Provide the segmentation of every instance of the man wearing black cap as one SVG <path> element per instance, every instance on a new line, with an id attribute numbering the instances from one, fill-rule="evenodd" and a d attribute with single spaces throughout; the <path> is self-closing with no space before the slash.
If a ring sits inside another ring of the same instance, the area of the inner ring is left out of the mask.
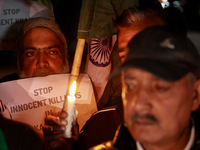
<path id="1" fill-rule="evenodd" d="M 135 36 L 130 42 L 127 48 L 128 50 L 128 54 L 124 62 L 119 69 L 110 76 L 111 78 L 118 73 L 122 72 L 122 95 L 124 119 L 124 123 L 119 128 L 113 141 L 110 141 L 94 147 L 94 149 L 115 149 L 160 150 L 179 150 L 200 149 L 198 130 L 199 130 L 194 118 L 191 114 L 199 108 L 200 100 L 200 82 L 199 78 L 200 62 L 200 56 L 195 47 L 190 40 L 183 36 L 180 36 L 171 32 L 165 27 L 149 27 Z"/>

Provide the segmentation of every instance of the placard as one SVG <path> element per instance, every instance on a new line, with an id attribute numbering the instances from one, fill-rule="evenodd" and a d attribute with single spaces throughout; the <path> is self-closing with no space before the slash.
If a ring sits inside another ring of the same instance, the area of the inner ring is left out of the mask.
<path id="1" fill-rule="evenodd" d="M 10 113 L 11 113 L 12 119 L 18 121 L 26 123 L 32 125 L 36 129 L 41 132 L 44 124 L 44 119 L 47 115 L 51 115 L 53 111 L 62 109 L 64 103 L 69 81 L 70 74 L 57 74 L 55 75 L 51 75 L 44 77 L 38 77 L 32 78 L 22 79 L 1 83 L 0 84 L 0 98 L 7 107 Z M 97 106 L 90 78 L 87 74 L 80 74 L 77 82 L 78 88 L 76 96 L 76 107 L 78 114 L 77 119 L 79 126 L 80 131 L 85 123 L 97 109 Z"/>

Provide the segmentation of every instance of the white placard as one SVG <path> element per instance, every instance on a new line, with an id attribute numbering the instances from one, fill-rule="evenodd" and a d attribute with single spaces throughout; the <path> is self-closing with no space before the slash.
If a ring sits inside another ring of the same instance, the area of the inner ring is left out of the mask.
<path id="1" fill-rule="evenodd" d="M 39 131 L 42 131 L 42 125 L 44 124 L 44 120 L 45 116 L 51 114 L 55 110 L 62 109 L 64 103 L 69 81 L 70 74 L 59 74 L 55 75 L 52 75 L 44 77 L 40 77 L 32 78 L 22 79 L 1 83 L 0 84 L 0 98 L 7 107 L 11 114 L 13 120 L 23 122 L 31 125 Z M 78 112 L 77 119 L 79 124 L 80 130 L 85 123 L 96 110 L 97 112 L 97 107 L 92 85 L 90 79 L 87 74 L 80 74 L 78 80 L 78 88 L 76 96 L 76 107 Z"/>

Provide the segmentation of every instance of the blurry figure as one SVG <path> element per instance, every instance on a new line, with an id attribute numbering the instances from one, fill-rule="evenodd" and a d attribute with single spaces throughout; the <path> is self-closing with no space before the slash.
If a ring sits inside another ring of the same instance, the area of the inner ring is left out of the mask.
<path id="1" fill-rule="evenodd" d="M 42 137 L 34 131 L 34 129 L 26 124 L 21 123 L 7 119 L 1 116 L 0 117 L 0 149 L 3 150 L 28 150 L 26 149 L 33 150 L 50 150 L 50 148 Z"/>
<path id="2" fill-rule="evenodd" d="M 192 112 L 196 111 L 199 107 L 200 101 L 200 81 L 199 79 L 200 75 L 199 71 L 200 67 L 200 56 L 194 44 L 185 36 L 179 33 L 175 33 L 168 27 L 149 27 L 136 35 L 134 37 L 129 43 L 127 48 L 128 52 L 124 62 L 118 70 L 109 77 L 111 78 L 118 73 L 122 73 L 122 91 L 123 111 L 124 123 L 117 129 L 116 134 L 113 140 L 94 147 L 95 150 L 100 149 L 168 149 L 172 150 L 183 149 L 199 149 L 199 127 L 192 118 Z"/>
<path id="3" fill-rule="evenodd" d="M 133 27 L 134 30 L 131 31 L 131 33 L 127 27 L 134 23 L 138 19 L 143 16 L 143 14 L 138 14 L 134 17 L 136 18 L 131 19 L 131 14 L 135 12 L 133 11 L 135 10 L 125 11 L 123 13 L 127 15 L 122 15 L 117 18 L 116 22 L 116 26 L 120 31 L 118 34 L 118 41 L 122 42 L 118 43 L 118 50 L 117 48 L 114 49 L 111 56 L 112 70 L 114 70 L 121 64 L 119 59 L 117 55 L 119 54 L 120 58 L 124 60 L 126 52 L 124 51 L 123 47 L 125 47 L 127 43 L 127 40 L 130 40 L 135 33 L 136 35 L 138 28 L 144 29 L 147 26 L 151 26 L 151 24 L 155 24 L 153 20 L 155 20 L 155 22 L 159 21 L 158 19 L 154 17 L 149 19 L 149 21 L 147 20 L 144 24 L 143 21 L 139 22 L 138 23 L 138 27 Z M 154 4 L 152 0 L 149 0 L 145 1 L 140 1 L 140 5 L 139 8 L 142 9 L 150 9 L 151 13 L 156 13 L 153 15 L 157 16 L 167 24 L 173 31 L 184 35 L 185 37 L 187 34 L 187 23 L 186 23 L 184 15 L 178 9 L 174 7 L 170 7 L 163 9 L 160 5 L 159 3 L 154 2 Z M 101 98 L 98 102 L 98 108 L 99 110 L 103 108 L 115 105 L 120 101 L 120 95 L 122 95 L 118 92 L 115 91 L 120 91 L 121 88 L 119 88 L 120 84 L 120 77 L 116 76 L 108 82 L 104 90 L 104 92 Z M 149 15 L 147 10 L 145 15 Z M 157 12 L 157 13 L 153 10 L 156 10 L 160 12 Z M 123 21 L 127 19 L 129 20 L 125 21 Z M 117 53 L 115 52 L 116 50 L 117 49 Z M 115 96 L 115 100 L 113 100 L 114 98 Z M 152 21 L 150 20 L 153 19 Z"/>
<path id="4" fill-rule="evenodd" d="M 97 144 L 100 142 L 109 140 L 109 139 L 113 138 L 115 131 L 120 123 L 121 123 L 123 119 L 122 117 L 121 94 L 121 87 L 120 74 L 114 77 L 108 81 L 107 87 L 105 89 L 104 94 L 100 100 L 98 104 L 98 108 L 103 109 L 93 115 L 88 121 L 84 127 L 79 137 L 82 147 L 88 144 L 85 148 L 86 149 L 90 147 L 96 143 Z M 185 23 L 181 26 L 174 21 L 169 19 L 170 17 L 173 18 L 173 16 L 170 16 L 168 9 L 159 9 L 159 6 L 157 9 L 147 8 L 149 7 L 139 6 L 141 7 L 136 7 L 125 9 L 121 16 L 118 17 L 116 21 L 116 26 L 119 30 L 118 37 L 118 53 L 121 59 L 122 63 L 126 57 L 127 53 L 127 49 L 126 48 L 130 40 L 138 33 L 148 27 L 158 25 L 162 25 L 166 24 L 175 32 L 180 33 L 186 36 Z M 107 96 L 113 91 L 112 97 Z M 111 107 L 115 104 L 117 104 L 117 107 Z M 173 14 L 177 17 L 179 13 L 178 11 L 177 14 Z M 95 138 L 96 135 L 99 135 L 99 138 Z M 182 17 L 184 16 L 179 16 L 179 21 Z M 113 87 L 114 84 L 116 88 Z M 118 86 L 116 86 L 117 84 L 118 82 Z M 173 24 L 173 29 L 172 27 Z"/>
<path id="5" fill-rule="evenodd" d="M 119 49 L 117 40 L 115 43 L 114 42 L 116 39 L 116 37 L 119 42 L 119 35 L 116 36 L 118 37 L 112 36 L 108 41 L 110 40 L 110 47 L 112 47 L 108 53 L 110 54 L 108 58 L 109 58 L 110 64 L 109 68 L 107 72 L 105 71 L 100 72 L 97 78 L 99 78 L 102 73 L 104 76 L 105 83 L 106 83 L 103 88 L 101 88 L 103 91 L 102 95 L 98 98 L 100 98 L 97 104 L 98 110 L 108 107 L 116 105 L 120 101 L 121 97 L 120 90 L 121 92 L 121 85 L 120 76 L 115 76 L 112 80 L 108 81 L 107 79 L 110 73 L 111 72 L 117 68 L 121 63 L 121 58 L 118 56 L 122 54 L 120 53 L 122 52 L 118 53 L 118 49 Z M 143 17 L 141 13 L 141 16 L 134 16 L 134 18 L 131 18 L 131 14 L 134 13 L 134 9 L 132 13 L 130 9 L 129 13 L 128 11 L 125 12 L 124 10 L 128 10 L 129 9 L 124 9 L 117 18 L 113 24 L 118 31 L 121 30 L 118 26 L 122 26 L 122 28 L 127 27 L 142 17 Z M 135 2 L 136 7 L 143 9 L 148 8 L 152 10 L 160 11 L 159 17 L 162 18 L 163 12 L 161 11 L 163 11 L 160 4 L 157 0 L 148 0 L 142 1 L 144 0 L 139 0 L 139 6 L 136 5 L 136 1 L 131 2 L 124 6 L 131 7 Z M 101 39 L 101 41 L 106 41 L 105 39 Z M 99 65 L 99 71 L 102 67 Z M 106 42 L 102 42 L 103 45 Z M 145 14 L 144 15 L 144 16 L 148 14 L 149 13 Z M 101 46 L 103 47 L 102 49 L 106 46 Z M 123 19 L 125 19 L 124 23 Z M 126 19 L 130 19 L 126 21 Z M 128 21 L 132 20 L 132 22 Z M 125 3 L 128 2 L 127 0 Z M 157 14 L 154 15 L 158 15 L 158 12 Z M 114 44 L 116 45 L 112 45 L 112 44 Z M 104 54 L 103 51 L 102 54 Z M 126 16 L 127 18 L 124 17 Z M 126 42 L 126 37 L 125 40 Z M 97 50 L 97 45 L 96 48 Z"/>

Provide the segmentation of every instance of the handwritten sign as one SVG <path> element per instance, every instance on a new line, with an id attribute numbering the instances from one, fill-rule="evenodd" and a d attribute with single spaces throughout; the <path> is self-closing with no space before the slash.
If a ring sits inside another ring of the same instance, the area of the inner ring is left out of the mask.
<path id="1" fill-rule="evenodd" d="M 56 75 L 52 75 L 44 77 L 40 77 L 23 79 L 1 83 L 0 84 L 0 98 L 7 107 L 11 114 L 13 120 L 23 122 L 31 125 L 39 131 L 42 131 L 42 127 L 44 123 L 44 119 L 46 115 L 51 115 L 53 111 L 62 109 L 64 103 L 69 80 L 70 74 L 58 74 Z M 87 74 L 80 74 L 77 84 L 79 84 L 76 97 L 76 107 L 78 112 L 77 119 L 80 128 L 81 129 L 85 123 L 97 109 L 96 101 L 94 95 L 93 88 L 90 80 Z"/>

